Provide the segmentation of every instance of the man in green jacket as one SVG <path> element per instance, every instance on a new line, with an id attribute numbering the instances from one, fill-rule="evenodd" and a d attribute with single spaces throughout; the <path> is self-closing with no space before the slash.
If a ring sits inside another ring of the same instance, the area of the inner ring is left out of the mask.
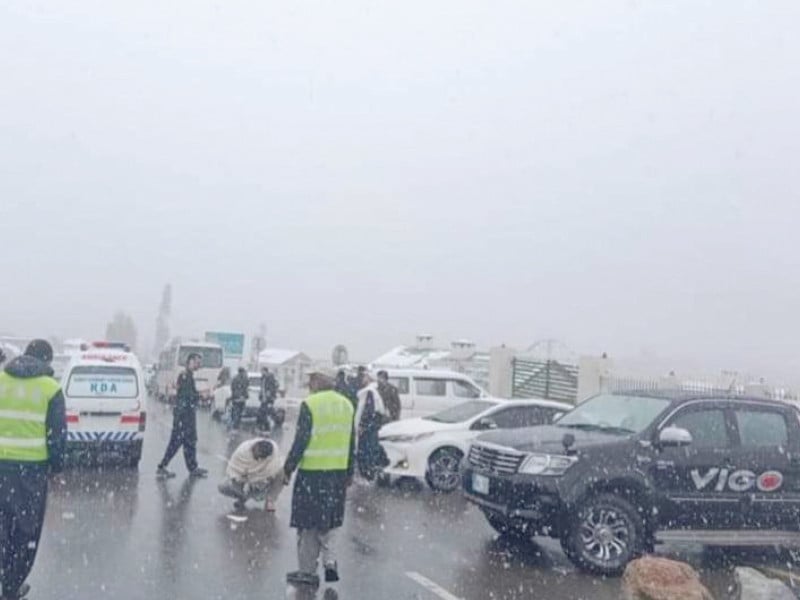
<path id="1" fill-rule="evenodd" d="M 0 375 L 0 579 L 3 600 L 14 600 L 25 597 L 30 587 L 24 583 L 34 564 L 44 520 L 48 488 L 48 472 L 61 472 L 66 445 L 66 421 L 64 400 L 59 384 L 53 379 L 50 364 L 53 357 L 52 347 L 46 340 L 35 340 L 28 345 L 24 355 L 10 361 Z"/>

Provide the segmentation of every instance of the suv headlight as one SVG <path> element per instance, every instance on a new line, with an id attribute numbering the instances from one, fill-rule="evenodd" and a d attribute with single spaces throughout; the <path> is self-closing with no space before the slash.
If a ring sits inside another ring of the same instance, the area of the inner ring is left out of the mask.
<path id="1" fill-rule="evenodd" d="M 399 443 L 408 443 L 420 441 L 432 437 L 434 434 L 434 432 L 425 433 L 410 435 L 391 435 L 383 437 L 380 437 L 380 441 L 392 442 Z"/>
<path id="2" fill-rule="evenodd" d="M 561 475 L 578 460 L 577 457 L 561 455 L 541 454 L 530 454 L 523 462 L 519 468 L 518 472 L 522 474 L 557 476 Z"/>

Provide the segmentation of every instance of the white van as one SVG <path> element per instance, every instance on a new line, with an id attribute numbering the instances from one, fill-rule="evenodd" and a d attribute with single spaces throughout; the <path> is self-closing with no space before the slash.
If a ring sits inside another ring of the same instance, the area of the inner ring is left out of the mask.
<path id="1" fill-rule="evenodd" d="M 194 374 L 194 380 L 202 405 L 212 406 L 214 398 L 214 392 L 219 374 L 223 366 L 223 349 L 219 344 L 195 341 L 172 343 L 160 353 L 156 377 L 157 399 L 173 404 L 175 400 L 177 379 L 181 371 L 185 369 L 187 359 L 190 354 L 195 353 L 199 354 L 202 359 L 201 367 Z"/>
<path id="2" fill-rule="evenodd" d="M 142 369 L 137 357 L 123 344 L 104 342 L 96 342 L 84 347 L 82 351 L 73 357 L 63 376 L 61 381 L 66 408 L 68 429 L 67 434 L 68 450 L 95 455 L 114 454 L 123 457 L 129 466 L 136 467 L 140 461 L 146 421 L 146 392 Z"/>
<path id="3" fill-rule="evenodd" d="M 461 403 L 466 400 L 489 397 L 487 393 L 483 390 L 467 375 L 453 371 L 445 370 L 411 369 L 387 368 L 375 367 L 372 372 L 385 371 L 389 374 L 389 381 L 398 389 L 402 407 L 401 418 L 424 417 Z"/>

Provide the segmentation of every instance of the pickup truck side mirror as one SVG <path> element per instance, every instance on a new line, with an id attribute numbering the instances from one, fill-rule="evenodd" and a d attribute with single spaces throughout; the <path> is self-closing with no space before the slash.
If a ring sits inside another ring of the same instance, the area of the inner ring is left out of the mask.
<path id="1" fill-rule="evenodd" d="M 689 431 L 682 428 L 669 426 L 659 432 L 658 441 L 659 446 L 663 448 L 670 447 L 676 448 L 689 446 L 692 442 L 692 437 Z"/>
<path id="2" fill-rule="evenodd" d="M 497 429 L 497 425 L 495 421 L 488 417 L 484 417 L 476 421 L 472 426 L 473 430 L 485 431 L 490 430 Z"/>

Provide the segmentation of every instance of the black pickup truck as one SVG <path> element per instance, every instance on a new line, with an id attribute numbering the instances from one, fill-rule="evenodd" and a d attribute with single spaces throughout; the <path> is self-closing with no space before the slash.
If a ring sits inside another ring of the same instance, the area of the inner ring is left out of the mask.
<path id="1" fill-rule="evenodd" d="M 618 575 L 629 561 L 661 542 L 689 541 L 705 545 L 800 546 L 800 411 L 784 402 L 738 396 L 690 394 L 683 392 L 628 392 L 594 396 L 550 425 L 482 434 L 469 450 L 463 477 L 465 497 L 480 507 L 492 528 L 504 534 L 528 537 L 543 535 L 559 538 L 566 555 L 580 568 L 606 575 Z"/>

